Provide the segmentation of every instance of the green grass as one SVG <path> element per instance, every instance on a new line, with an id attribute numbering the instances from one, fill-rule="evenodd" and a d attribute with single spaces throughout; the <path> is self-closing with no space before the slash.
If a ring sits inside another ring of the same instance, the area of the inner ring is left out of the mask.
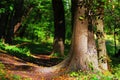
<path id="1" fill-rule="evenodd" d="M 13 55 L 18 57 L 22 57 L 31 56 L 29 49 L 25 48 L 21 48 L 17 47 L 14 45 L 10 45 L 2 43 L 0 43 L 1 45 L 0 46 L 0 50 L 4 50 L 5 52 Z"/>
<path id="2" fill-rule="evenodd" d="M 75 77 L 76 79 L 77 80 L 119 80 L 120 78 L 119 73 L 112 74 L 109 72 L 105 72 L 104 74 L 99 72 L 92 73 L 90 72 L 85 72 L 80 71 L 76 72 L 72 72 L 69 74 L 71 77 Z M 119 72 L 120 70 L 118 71 L 116 72 Z"/>

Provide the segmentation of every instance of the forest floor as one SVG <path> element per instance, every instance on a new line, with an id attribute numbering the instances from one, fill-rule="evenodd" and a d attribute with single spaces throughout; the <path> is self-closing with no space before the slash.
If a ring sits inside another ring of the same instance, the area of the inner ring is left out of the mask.
<path id="1" fill-rule="evenodd" d="M 57 58 L 52 58 L 47 55 L 34 55 L 35 60 L 34 58 L 34 60 L 30 60 L 30 58 L 22 59 L 15 57 L 15 56 L 3 53 L 0 53 L 0 62 L 1 62 L 5 65 L 5 69 L 6 69 L 8 74 L 13 74 L 21 76 L 23 80 L 26 78 L 30 78 L 32 80 L 47 80 L 45 79 L 49 80 L 51 76 L 51 74 L 41 75 L 42 74 L 37 71 L 45 67 L 49 67 L 57 64 L 62 60 L 60 60 Z M 71 77 L 68 75 L 61 75 L 63 76 L 59 76 L 52 79 L 53 80 L 75 80 L 75 78 Z M 44 75 L 45 77 L 45 78 L 43 77 Z"/>
<path id="2" fill-rule="evenodd" d="M 32 57 L 27 56 L 25 57 L 26 56 L 20 57 L 14 56 L 11 54 L 7 53 L 3 51 L 2 53 L 0 50 L 0 63 L 1 61 L 3 65 L 4 63 L 5 69 L 7 72 L 8 77 L 11 74 L 20 76 L 23 79 L 22 80 L 74 80 L 78 79 L 79 77 L 77 78 L 76 75 L 72 77 L 72 76 L 69 75 L 71 74 L 64 74 L 60 76 L 55 76 L 54 75 L 56 74 L 53 72 L 48 73 L 44 74 L 41 73 L 42 70 L 46 68 L 48 68 L 55 65 L 59 63 L 64 59 L 63 57 L 55 56 L 50 57 L 49 54 L 50 56 L 50 51 L 52 50 L 51 48 L 51 44 L 44 44 L 46 43 L 37 44 L 26 42 L 28 43 L 24 42 L 20 42 L 19 40 L 20 44 L 16 46 L 20 46 L 20 48 L 25 49 L 23 48 L 27 48 L 29 49 L 31 54 L 32 54 Z M 119 70 L 120 72 L 120 67 L 118 66 L 120 61 L 120 59 L 118 58 L 114 58 L 112 55 L 113 59 L 111 60 L 113 60 L 111 64 L 115 66 L 116 66 L 115 71 L 117 71 L 119 73 L 118 76 L 120 75 Z M 69 47 L 70 46 L 66 46 L 66 52 L 64 53 L 68 53 Z M 81 80 L 88 80 L 82 78 Z M 52 76 L 54 76 L 53 78 L 51 79 L 51 75 Z M 21 80 L 21 79 L 13 79 L 16 80 Z M 14 80 L 12 79 L 6 79 L 9 80 Z M 99 80 L 97 79 L 91 79 L 94 80 Z M 85 78 L 87 77 L 85 73 Z M 102 79 L 105 80 L 109 80 L 107 79 Z M 88 75 L 88 77 L 90 76 L 92 75 Z M 30 79 L 25 79 L 28 78 Z M 119 79 L 114 79 L 117 80 Z M 106 78 L 108 78 L 107 76 Z M 4 80 L 6 80 L 5 78 Z M 1 77 L 0 79 L 1 80 Z"/>

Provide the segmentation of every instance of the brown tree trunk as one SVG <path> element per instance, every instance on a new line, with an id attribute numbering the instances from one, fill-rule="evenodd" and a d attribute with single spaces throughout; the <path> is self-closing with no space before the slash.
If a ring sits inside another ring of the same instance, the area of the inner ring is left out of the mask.
<path id="1" fill-rule="evenodd" d="M 74 19 L 73 27 L 73 31 L 71 47 L 69 56 L 63 61 L 57 65 L 56 65 L 52 67 L 44 68 L 38 71 L 39 72 L 40 72 L 44 75 L 48 74 L 52 74 L 53 75 L 48 75 L 46 76 L 54 77 L 52 76 L 63 74 L 64 72 L 77 71 L 81 70 L 84 71 L 97 71 L 101 69 L 99 69 L 97 53 L 95 43 L 93 31 L 92 22 L 90 18 L 89 20 L 88 12 L 88 8 L 87 8 L 82 4 L 85 4 L 84 0 L 72 0 L 74 1 L 73 5 L 74 3 L 74 14 L 73 21 Z"/>
<path id="2" fill-rule="evenodd" d="M 90 55 L 91 62 L 92 60 L 95 66 L 96 64 L 98 68 L 98 58 L 96 45 L 94 35 L 94 30 L 93 32 L 94 28 L 92 23 L 93 19 L 91 15 L 89 15 L 88 20 L 88 52 Z"/>
<path id="3" fill-rule="evenodd" d="M 94 41 L 93 37 L 94 38 L 93 35 L 91 35 L 91 33 L 93 34 L 92 32 L 90 33 L 89 34 L 90 30 L 89 28 L 88 30 L 88 21 L 87 17 L 88 17 L 87 9 L 83 4 L 83 3 L 86 4 L 82 1 L 84 0 L 74 0 L 75 2 L 75 9 L 74 16 L 73 31 L 72 41 L 71 50 L 70 50 L 72 57 L 71 55 L 71 59 L 69 67 L 70 70 L 80 70 L 85 71 L 93 69 L 95 70 L 98 69 L 97 53 L 96 53 Z M 92 38 L 89 39 L 89 36 L 93 36 L 92 37 Z"/>
<path id="4" fill-rule="evenodd" d="M 14 27 L 14 34 L 15 36 L 18 30 L 19 30 L 21 26 L 21 22 L 18 22 Z"/>
<path id="5" fill-rule="evenodd" d="M 64 56 L 64 50 L 65 36 L 65 24 L 64 11 L 64 7 L 62 1 L 63 0 L 52 0 L 53 9 L 54 13 L 54 30 L 55 28 L 54 33 L 54 37 L 53 48 L 53 52 L 51 53 L 57 52 L 61 53 L 61 56 Z"/>
<path id="6" fill-rule="evenodd" d="M 103 21 L 104 11 L 104 3 L 100 1 L 102 0 L 98 0 L 99 6 L 97 10 L 97 16 L 98 14 L 97 18 L 96 23 L 97 21 L 97 36 L 98 50 L 98 55 L 99 67 L 104 70 L 108 70 L 108 66 L 107 62 L 108 58 L 107 60 L 108 57 L 106 51 L 105 37 L 104 33 L 105 35 L 104 30 L 104 25 Z"/>
<path id="7" fill-rule="evenodd" d="M 28 18 L 29 15 L 33 8 L 33 6 L 29 6 L 28 9 L 24 10 L 23 15 L 21 15 L 22 17 L 21 16 L 20 21 L 18 21 L 14 28 L 14 35 L 21 37 L 23 37 L 25 33 L 26 27 L 27 29 L 26 23 L 23 27 L 22 24 L 22 22 L 27 18 Z"/>

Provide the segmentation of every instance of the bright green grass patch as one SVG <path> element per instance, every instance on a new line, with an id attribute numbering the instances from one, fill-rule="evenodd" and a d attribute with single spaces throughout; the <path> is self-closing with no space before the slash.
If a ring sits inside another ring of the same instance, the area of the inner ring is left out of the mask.
<path id="1" fill-rule="evenodd" d="M 80 71 L 76 72 L 71 72 L 70 75 L 71 77 L 75 77 L 76 79 L 77 80 L 119 80 L 120 78 L 118 74 L 117 75 L 115 74 L 111 74 L 110 72 L 106 72 L 105 74 L 98 72 L 94 73 L 88 72 L 83 72 Z"/>
<path id="2" fill-rule="evenodd" d="M 11 54 L 15 56 L 22 57 L 31 56 L 29 49 L 25 48 L 21 48 L 17 47 L 14 45 L 10 45 L 6 44 L 1 41 L 0 42 L 0 50 L 2 50 L 6 52 L 7 53 Z"/>

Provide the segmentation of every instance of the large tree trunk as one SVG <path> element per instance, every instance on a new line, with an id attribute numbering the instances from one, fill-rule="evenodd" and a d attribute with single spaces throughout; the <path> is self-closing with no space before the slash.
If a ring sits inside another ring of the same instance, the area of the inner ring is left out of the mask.
<path id="1" fill-rule="evenodd" d="M 74 1 L 73 5 L 74 3 L 74 15 L 73 19 L 74 17 L 73 30 L 72 41 L 71 46 L 70 53 L 67 59 L 66 59 L 62 62 L 59 64 L 52 67 L 46 68 L 44 68 L 38 72 L 42 72 L 45 75 L 47 73 L 51 74 L 52 73 L 60 74 L 65 72 L 74 71 L 80 71 L 78 70 L 85 71 L 97 71 L 101 69 L 99 69 L 97 53 L 95 43 L 93 31 L 92 23 L 89 19 L 88 12 L 88 8 L 87 8 L 82 4 L 85 4 L 84 0 L 72 0 Z"/>
<path id="2" fill-rule="evenodd" d="M 65 36 L 65 24 L 64 11 L 64 7 L 62 1 L 63 0 L 52 0 L 53 9 L 54 13 L 54 30 L 55 28 L 54 35 L 53 50 L 53 52 L 51 53 L 57 52 L 61 53 L 61 56 L 64 56 L 64 50 Z"/>
<path id="3" fill-rule="evenodd" d="M 97 10 L 97 16 L 98 14 L 97 18 L 96 23 L 97 21 L 97 38 L 98 48 L 97 46 L 98 50 L 97 48 L 98 52 L 98 55 L 99 67 L 104 70 L 108 70 L 108 66 L 107 62 L 108 58 L 106 51 L 105 38 L 105 37 L 104 33 L 105 35 L 104 30 L 104 25 L 103 21 L 104 9 L 104 2 L 101 2 L 101 0 L 98 0 L 99 6 Z"/>
<path id="4" fill-rule="evenodd" d="M 93 69 L 91 70 L 96 69 L 94 70 L 98 69 L 98 66 L 97 53 L 95 49 L 94 39 L 92 31 L 91 33 L 89 28 L 88 30 L 88 21 L 87 17 L 88 17 L 87 8 L 85 8 L 85 7 L 82 3 L 86 4 L 83 1 L 79 0 L 74 0 L 75 2 L 75 8 L 74 19 L 73 30 L 72 43 L 70 52 L 72 56 L 71 57 L 71 61 L 69 67 L 70 70 L 80 70 L 85 71 L 89 70 Z M 91 36 L 93 37 L 89 39 L 89 36 Z M 89 27 L 91 27 L 90 25 Z M 92 32 L 92 36 L 91 34 Z"/>

